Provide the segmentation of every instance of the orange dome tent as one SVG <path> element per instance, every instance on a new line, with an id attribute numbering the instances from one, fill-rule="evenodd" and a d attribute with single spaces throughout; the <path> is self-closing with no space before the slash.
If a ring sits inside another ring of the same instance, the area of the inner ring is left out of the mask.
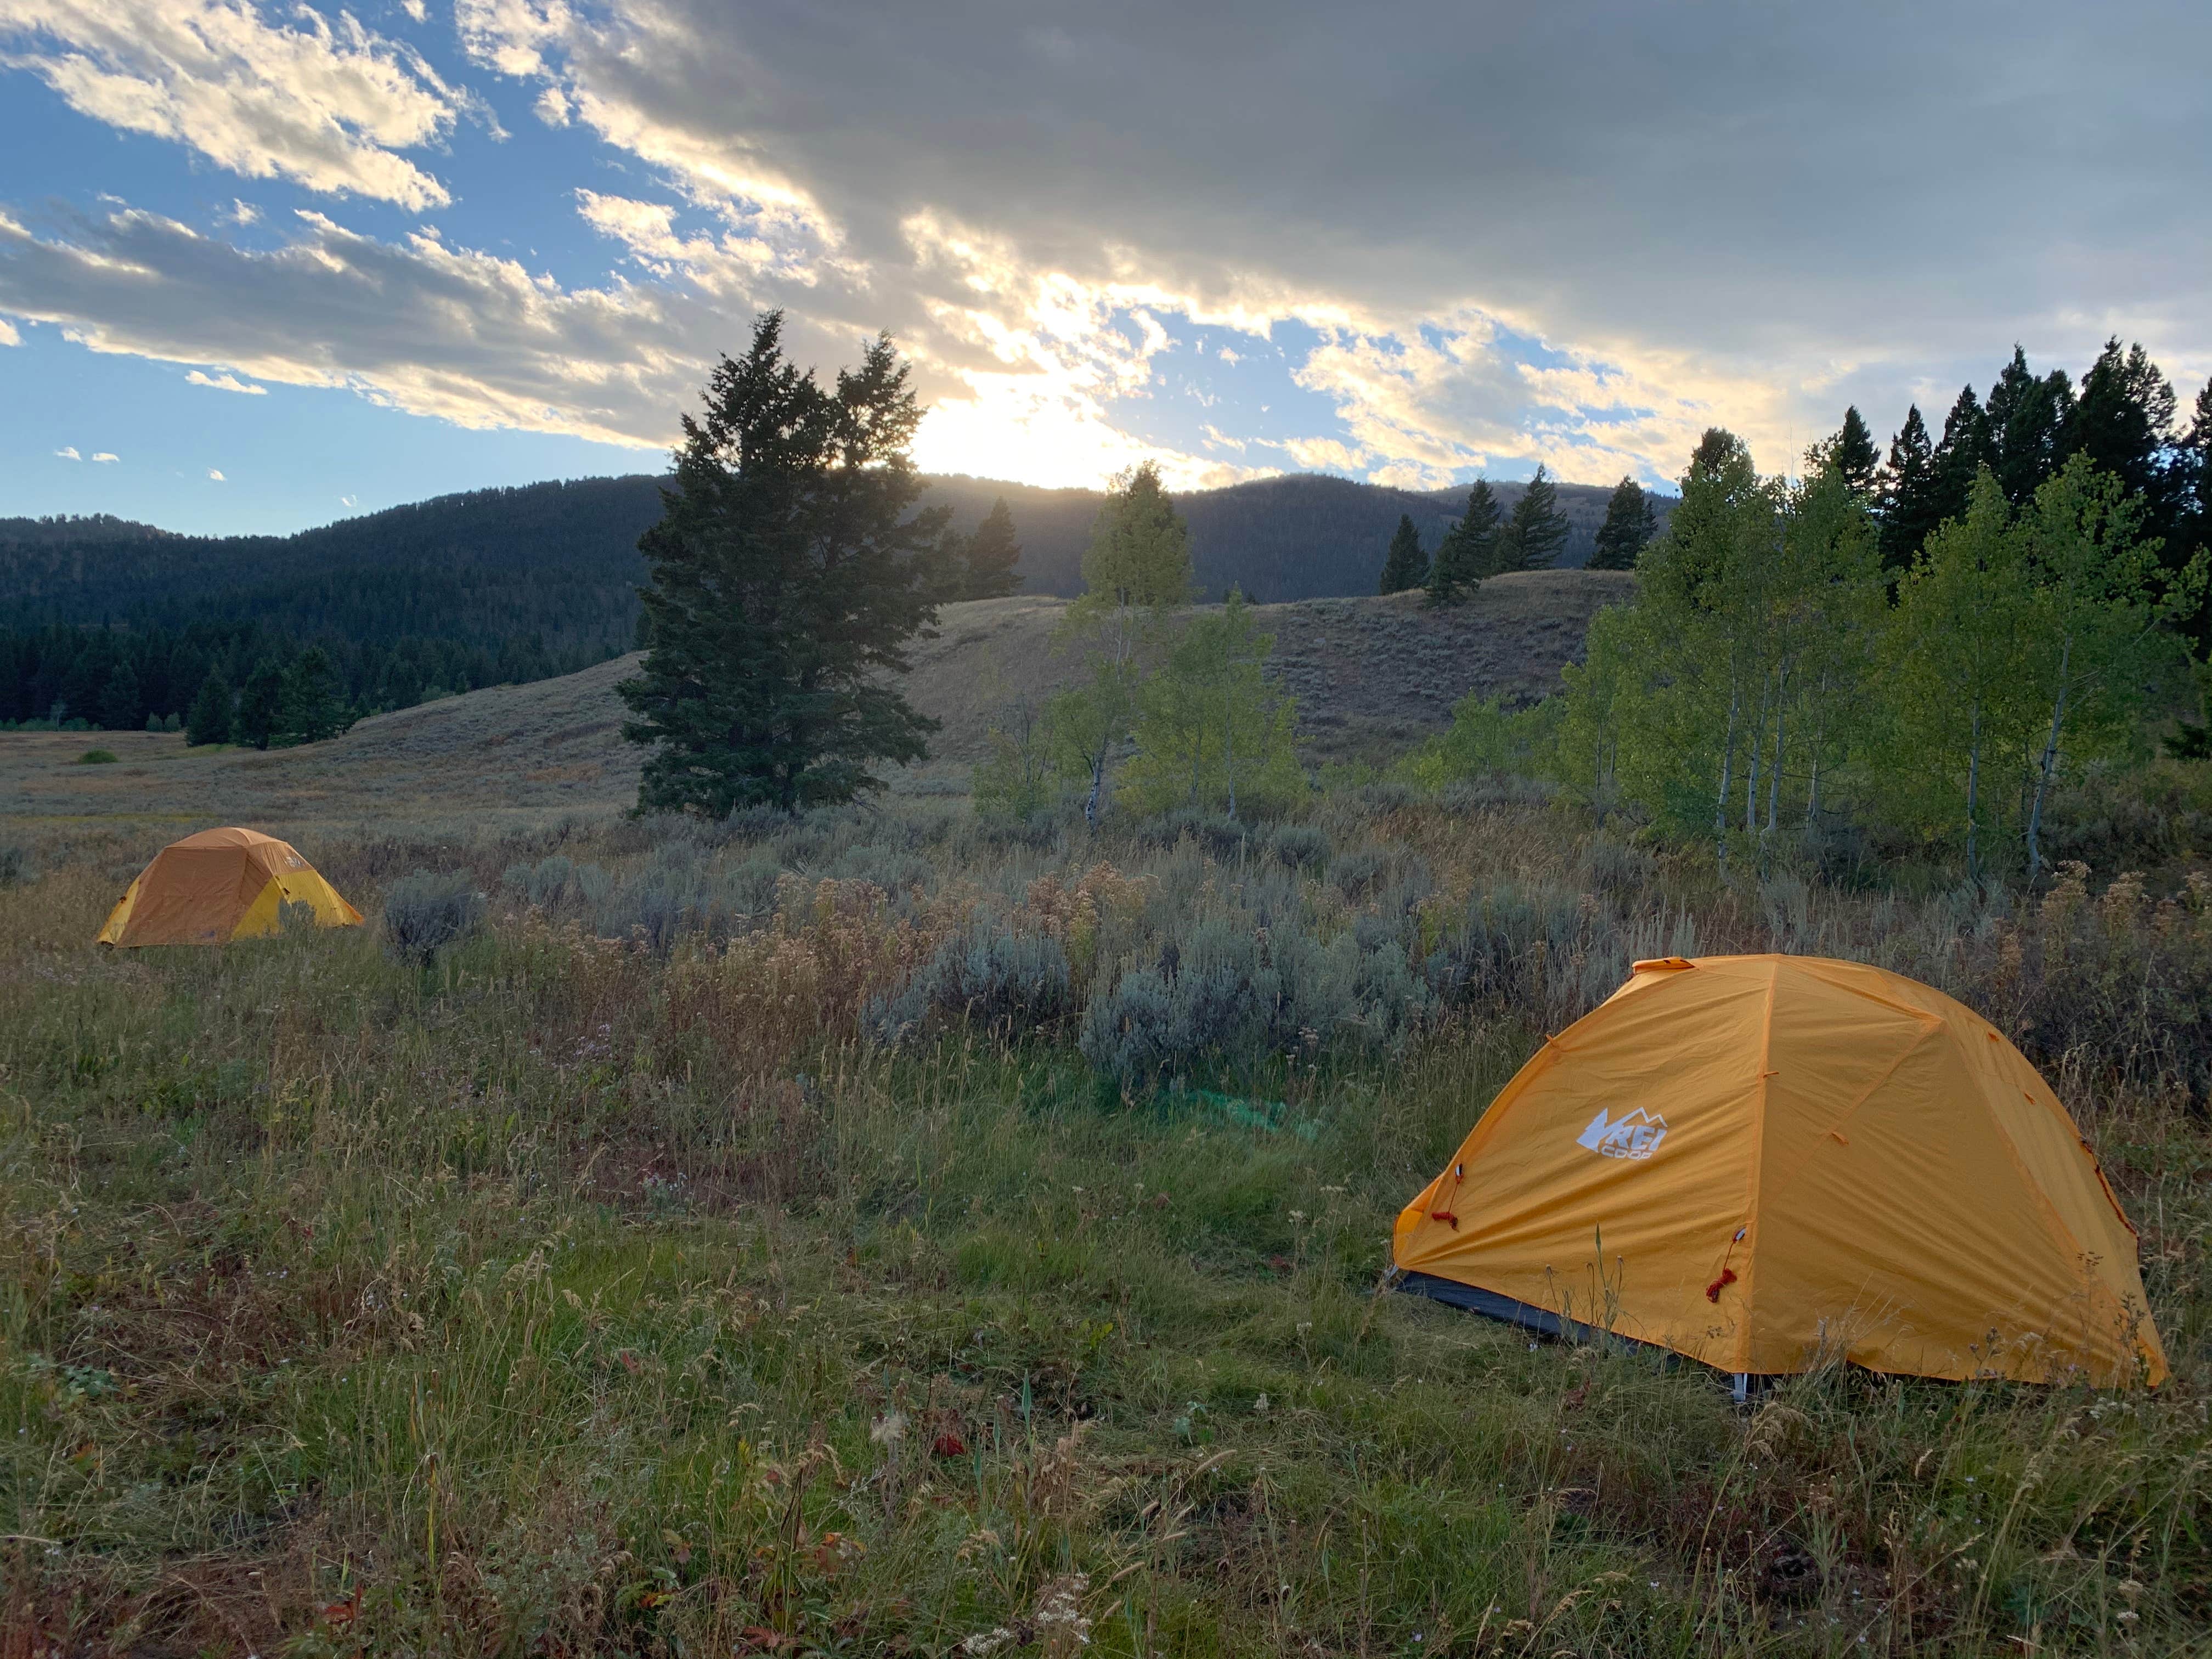
<path id="1" fill-rule="evenodd" d="M 1986 1021 L 1933 988 L 1863 964 L 1778 955 L 1642 961 L 1613 998 L 1546 1044 L 1496 1097 L 1451 1163 L 1397 1218 L 1393 1252 L 1407 1288 L 1535 1328 L 1583 1334 L 1593 1328 L 1663 1347 L 1741 1376 L 1798 1372 L 1831 1354 L 1878 1371 L 1950 1378 L 2163 1380 L 2167 1364 L 2146 1308 L 2133 1231 L 2067 1111 L 2024 1056 Z"/>
<path id="2" fill-rule="evenodd" d="M 213 943 L 276 933 L 282 903 L 308 904 L 319 927 L 359 926 L 362 918 L 289 843 L 247 829 L 222 828 L 204 831 L 167 846 L 137 877 L 109 915 L 95 942 L 118 946 Z"/>

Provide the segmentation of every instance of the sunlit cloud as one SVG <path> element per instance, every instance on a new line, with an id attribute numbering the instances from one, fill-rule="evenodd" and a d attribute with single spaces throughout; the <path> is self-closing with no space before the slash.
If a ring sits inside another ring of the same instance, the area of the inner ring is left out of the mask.
<path id="1" fill-rule="evenodd" d="M 207 472 L 207 476 L 210 480 L 219 483 L 226 481 L 225 474 L 218 469 L 210 468 Z"/>
<path id="2" fill-rule="evenodd" d="M 96 452 L 89 458 L 94 463 L 112 464 L 118 462 L 119 458 L 116 453 L 106 452 Z"/>
<path id="3" fill-rule="evenodd" d="M 79 112 L 116 128 L 183 143 L 216 165 L 249 178 L 286 178 L 315 191 L 369 197 L 417 210 L 448 204 L 450 193 L 438 179 L 397 152 L 439 140 L 470 100 L 446 84 L 413 50 L 377 36 L 345 12 L 334 22 L 304 5 L 287 9 L 277 21 L 251 0 L 7 0 L 0 7 L 0 33 L 27 44 L 5 62 L 33 73 Z"/>
<path id="4" fill-rule="evenodd" d="M 82 458 L 78 450 L 72 445 L 55 450 L 54 453 L 58 458 L 64 459 L 73 461 L 81 461 Z"/>
<path id="5" fill-rule="evenodd" d="M 252 395 L 266 395 L 267 387 L 242 381 L 227 372 L 211 376 L 198 369 L 189 371 L 185 377 L 187 383 L 227 392 Z"/>

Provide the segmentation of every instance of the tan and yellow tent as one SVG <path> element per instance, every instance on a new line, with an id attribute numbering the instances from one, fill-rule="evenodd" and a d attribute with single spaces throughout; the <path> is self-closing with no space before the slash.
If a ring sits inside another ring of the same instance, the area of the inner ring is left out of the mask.
<path id="1" fill-rule="evenodd" d="M 95 942 L 118 946 L 213 943 L 276 933 L 283 903 L 309 905 L 319 927 L 359 926 L 362 918 L 289 843 L 247 829 L 222 828 L 204 831 L 169 845 L 138 875 L 109 916 Z"/>
<path id="2" fill-rule="evenodd" d="M 1547 1043 L 1498 1095 L 1450 1164 L 1397 1219 L 1393 1255 L 1408 1288 L 1538 1329 L 1613 1332 L 1743 1376 L 1800 1372 L 1828 1354 L 1881 1371 L 1958 1379 L 1991 1375 L 2028 1380 L 2161 1381 L 2167 1365 L 2145 1305 L 2134 1232 L 2075 1123 L 2028 1060 L 1989 1023 L 1933 988 L 1866 965 L 1778 955 L 1644 961 L 1611 1000 Z"/>

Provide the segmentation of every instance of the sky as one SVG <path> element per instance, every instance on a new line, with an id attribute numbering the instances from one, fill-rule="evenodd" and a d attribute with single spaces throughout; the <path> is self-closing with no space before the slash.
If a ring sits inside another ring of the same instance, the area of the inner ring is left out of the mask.
<path id="1" fill-rule="evenodd" d="M 2078 374 L 2109 334 L 2144 343 L 2191 402 L 2212 368 L 2212 6 L 2046 0 L 1816 6 L 1759 0 L 1559 0 L 1549 5 L 939 0 L 935 4 L 703 0 L 0 0 L 0 514 L 108 512 L 197 532 L 282 532 L 459 489 L 659 468 L 717 354 L 740 351 L 760 311 L 783 308 L 793 355 L 830 374 L 886 331 L 914 367 L 922 467 L 1042 484 L 1091 485 L 1148 458 L 1180 489 L 1303 470 L 1426 489 L 1548 468 L 1569 480 L 1667 486 L 1707 425 L 1739 431 L 1765 471 L 1785 471 L 1856 402 L 1884 439 L 1915 399 L 1936 422 L 1964 381 L 1983 388 L 2013 348 Z"/>

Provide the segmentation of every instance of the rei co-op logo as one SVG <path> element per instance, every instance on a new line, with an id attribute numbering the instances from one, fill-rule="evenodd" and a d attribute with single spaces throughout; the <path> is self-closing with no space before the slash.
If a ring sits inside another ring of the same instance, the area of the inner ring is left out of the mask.
<path id="1" fill-rule="evenodd" d="M 1602 1109 L 1577 1139 L 1577 1145 L 1608 1158 L 1643 1159 L 1650 1158 L 1668 1132 L 1665 1119 L 1638 1107 L 1610 1121 L 1607 1111 Z"/>

